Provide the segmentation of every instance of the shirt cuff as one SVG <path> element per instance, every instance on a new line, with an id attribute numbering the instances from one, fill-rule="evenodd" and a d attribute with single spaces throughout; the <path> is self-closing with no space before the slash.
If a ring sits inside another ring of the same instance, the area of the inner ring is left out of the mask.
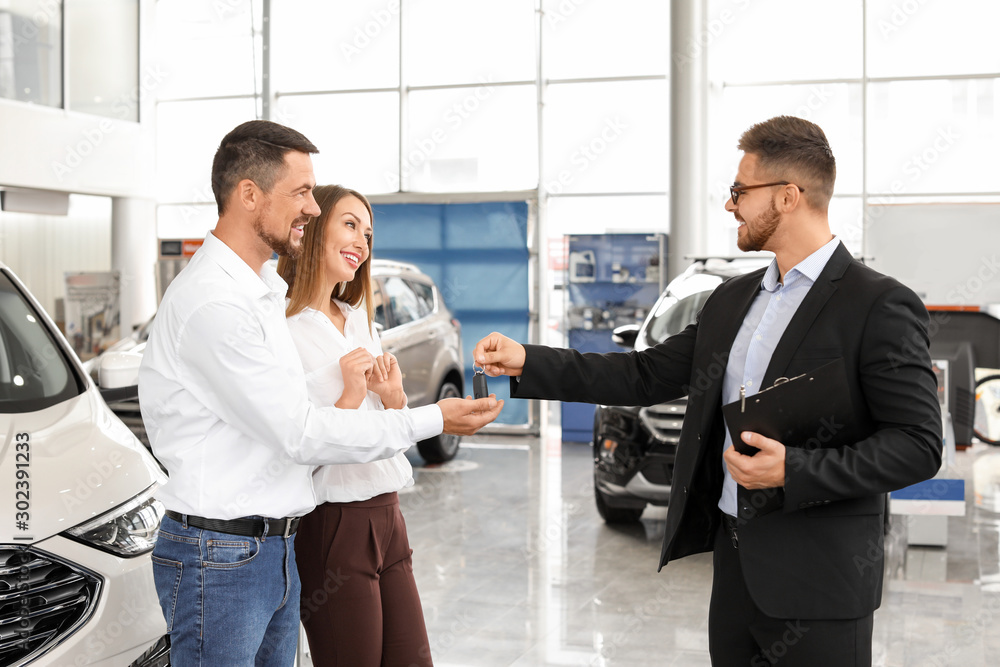
<path id="1" fill-rule="evenodd" d="M 421 441 L 441 434 L 443 430 L 443 415 L 440 408 L 435 404 L 408 409 L 410 415 L 413 432 L 414 441 Z"/>

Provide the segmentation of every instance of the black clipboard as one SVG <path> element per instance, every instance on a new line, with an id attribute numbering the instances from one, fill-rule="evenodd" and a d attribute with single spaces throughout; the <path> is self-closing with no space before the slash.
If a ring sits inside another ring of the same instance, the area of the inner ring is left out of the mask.
<path id="1" fill-rule="evenodd" d="M 755 432 L 780 442 L 785 446 L 814 448 L 825 446 L 837 431 L 852 422 L 853 412 L 844 362 L 841 358 L 821 366 L 814 370 L 792 378 L 778 378 L 773 385 L 756 394 L 723 406 L 723 412 L 734 446 L 741 453 L 752 456 L 759 450 L 746 444 L 739 435 L 745 431 Z"/>

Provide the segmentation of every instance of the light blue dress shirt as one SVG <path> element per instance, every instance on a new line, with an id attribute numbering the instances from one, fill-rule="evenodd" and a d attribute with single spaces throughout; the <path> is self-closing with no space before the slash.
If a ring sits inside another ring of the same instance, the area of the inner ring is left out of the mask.
<path id="1" fill-rule="evenodd" d="M 731 349 L 722 388 L 723 405 L 739 400 L 740 385 L 744 385 L 747 398 L 757 393 L 775 349 L 789 323 L 840 242 L 835 237 L 787 272 L 783 282 L 779 282 L 779 272 L 776 260 L 772 261 L 763 278 L 760 291 L 754 300 L 741 326 Z M 725 513 L 735 517 L 737 513 L 737 485 L 723 461 L 724 481 L 719 507 Z M 733 445 L 727 424 L 723 452 Z"/>

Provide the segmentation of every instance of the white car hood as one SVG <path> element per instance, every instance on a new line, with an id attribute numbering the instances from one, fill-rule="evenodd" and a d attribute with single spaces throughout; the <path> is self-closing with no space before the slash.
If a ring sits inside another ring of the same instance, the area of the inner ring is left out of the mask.
<path id="1" fill-rule="evenodd" d="M 92 383 L 84 393 L 60 404 L 32 413 L 0 414 L 0 543 L 32 544 L 73 527 L 126 502 L 152 485 L 164 483 L 167 479 L 153 458 L 131 432 L 107 407 Z M 18 448 L 17 444 L 25 441 L 25 436 L 20 434 L 27 434 L 30 456 L 25 467 L 24 447 Z M 19 470 L 27 471 L 27 477 L 17 478 Z"/>

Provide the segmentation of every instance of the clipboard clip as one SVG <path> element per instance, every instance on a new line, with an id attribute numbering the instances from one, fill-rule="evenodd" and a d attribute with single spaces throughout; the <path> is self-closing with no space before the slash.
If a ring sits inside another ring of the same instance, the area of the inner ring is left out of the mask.
<path id="1" fill-rule="evenodd" d="M 772 385 L 763 389 L 760 393 L 774 388 L 789 382 L 797 380 L 806 377 L 810 373 L 805 373 L 789 378 L 784 376 L 776 378 Z"/>
<path id="2" fill-rule="evenodd" d="M 759 394 L 789 382 L 806 377 L 810 373 L 805 373 L 789 378 L 784 376 L 776 378 L 771 386 L 765 388 L 757 393 Z M 745 412 L 746 393 L 745 389 L 745 385 L 741 385 L 739 390 L 740 410 L 741 414 Z"/>

